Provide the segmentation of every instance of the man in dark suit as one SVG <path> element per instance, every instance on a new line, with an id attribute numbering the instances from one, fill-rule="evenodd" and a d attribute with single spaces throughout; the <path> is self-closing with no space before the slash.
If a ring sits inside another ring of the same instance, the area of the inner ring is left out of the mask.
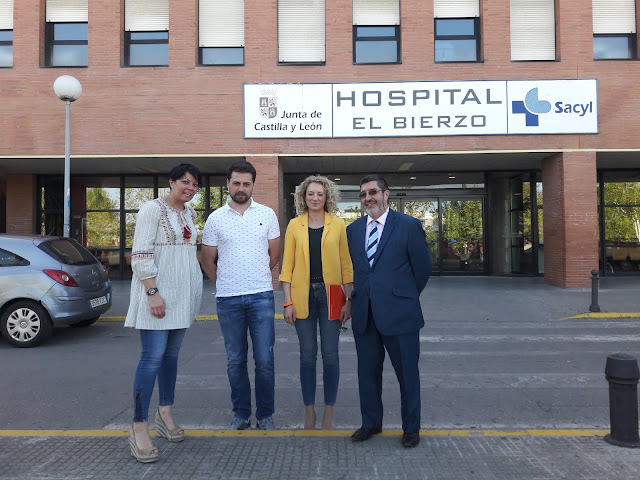
<path id="1" fill-rule="evenodd" d="M 431 262 L 423 228 L 418 219 L 388 209 L 389 188 L 385 179 L 377 174 L 363 177 L 360 186 L 360 198 L 367 215 L 353 222 L 347 229 L 348 243 L 354 270 L 354 286 L 352 294 L 352 323 L 358 359 L 358 373 L 362 426 L 351 436 L 354 442 L 364 441 L 382 431 L 383 410 L 382 399 L 382 374 L 385 348 L 390 358 L 400 385 L 403 435 L 402 444 L 406 447 L 415 447 L 419 442 L 420 418 L 419 337 L 419 330 L 425 325 L 418 296 L 427 283 L 431 270 Z"/>

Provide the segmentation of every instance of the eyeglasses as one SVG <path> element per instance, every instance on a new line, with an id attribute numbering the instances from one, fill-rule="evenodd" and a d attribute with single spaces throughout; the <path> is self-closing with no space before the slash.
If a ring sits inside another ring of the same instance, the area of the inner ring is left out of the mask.
<path id="1" fill-rule="evenodd" d="M 359 197 L 360 199 L 364 199 L 368 193 L 370 197 L 372 197 L 376 195 L 383 190 L 380 189 L 371 189 L 367 191 L 362 191 L 359 193 Z"/>
<path id="2" fill-rule="evenodd" d="M 180 181 L 183 185 L 188 186 L 191 184 L 189 183 L 191 182 L 187 179 L 180 179 Z M 192 184 L 191 185 L 192 187 L 197 190 L 201 187 L 200 186 L 198 183 L 194 183 Z"/>

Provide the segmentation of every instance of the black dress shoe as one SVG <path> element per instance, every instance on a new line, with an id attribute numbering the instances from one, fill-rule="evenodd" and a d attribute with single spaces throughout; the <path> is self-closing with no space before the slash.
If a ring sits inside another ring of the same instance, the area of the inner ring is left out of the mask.
<path id="1" fill-rule="evenodd" d="M 353 433 L 351 437 L 353 442 L 361 442 L 370 439 L 373 435 L 378 434 L 382 432 L 382 427 L 373 428 L 361 427 Z"/>
<path id="2" fill-rule="evenodd" d="M 418 445 L 420 440 L 419 433 L 403 433 L 402 440 L 402 445 L 406 448 L 410 448 L 414 447 Z"/>

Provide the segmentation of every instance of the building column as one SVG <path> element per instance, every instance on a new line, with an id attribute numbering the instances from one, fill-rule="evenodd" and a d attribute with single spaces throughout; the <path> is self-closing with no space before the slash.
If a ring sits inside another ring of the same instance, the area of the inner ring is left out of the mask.
<path id="1" fill-rule="evenodd" d="M 0 183 L 0 233 L 6 233 L 6 183 Z"/>
<path id="2" fill-rule="evenodd" d="M 22 234 L 30 234 L 35 233 L 36 197 L 36 177 L 32 174 L 8 174 L 6 181 L 6 227 L 7 233 Z"/>
<path id="3" fill-rule="evenodd" d="M 256 179 L 252 196 L 256 201 L 273 209 L 278 217 L 280 223 L 281 239 L 283 245 L 284 239 L 283 213 L 282 196 L 283 173 L 279 163 L 279 156 L 247 156 L 246 161 L 250 162 L 256 170 Z M 274 289 L 279 289 L 279 282 L 280 264 L 272 272 Z"/>
<path id="4" fill-rule="evenodd" d="M 586 288 L 590 286 L 591 270 L 598 269 L 598 229 L 596 152 L 566 152 L 545 158 L 542 163 L 543 201 L 544 262 L 544 280 L 546 284 L 567 288 Z"/>

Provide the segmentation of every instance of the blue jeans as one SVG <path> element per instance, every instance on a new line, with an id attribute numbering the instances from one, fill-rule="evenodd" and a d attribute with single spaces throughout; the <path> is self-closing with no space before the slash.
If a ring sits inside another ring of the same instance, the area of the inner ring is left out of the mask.
<path id="1" fill-rule="evenodd" d="M 274 296 L 272 290 L 254 294 L 217 298 L 217 313 L 224 339 L 227 356 L 227 371 L 231 389 L 231 399 L 235 418 L 249 419 L 251 415 L 251 389 L 247 366 L 248 342 L 247 331 L 251 336 L 255 369 L 256 420 L 261 421 L 274 413 L 275 376 L 274 371 L 274 345 L 275 341 L 274 320 Z"/>
<path id="2" fill-rule="evenodd" d="M 142 348 L 140 360 L 135 374 L 134 385 L 134 422 L 148 421 L 148 410 L 155 383 L 157 377 L 159 393 L 159 406 L 173 405 L 177 372 L 178 354 L 187 329 L 176 329 L 174 330 L 139 330 Z"/>
<path id="3" fill-rule="evenodd" d="M 305 405 L 315 405 L 316 385 L 317 331 L 318 324 L 320 328 L 321 346 L 323 365 L 324 405 L 334 405 L 336 401 L 340 373 L 338 349 L 341 323 L 337 320 L 329 320 L 326 291 L 325 285 L 321 283 L 311 283 L 309 293 L 309 316 L 305 319 L 297 319 L 295 325 L 300 345 L 300 375 L 303 399 Z"/>

